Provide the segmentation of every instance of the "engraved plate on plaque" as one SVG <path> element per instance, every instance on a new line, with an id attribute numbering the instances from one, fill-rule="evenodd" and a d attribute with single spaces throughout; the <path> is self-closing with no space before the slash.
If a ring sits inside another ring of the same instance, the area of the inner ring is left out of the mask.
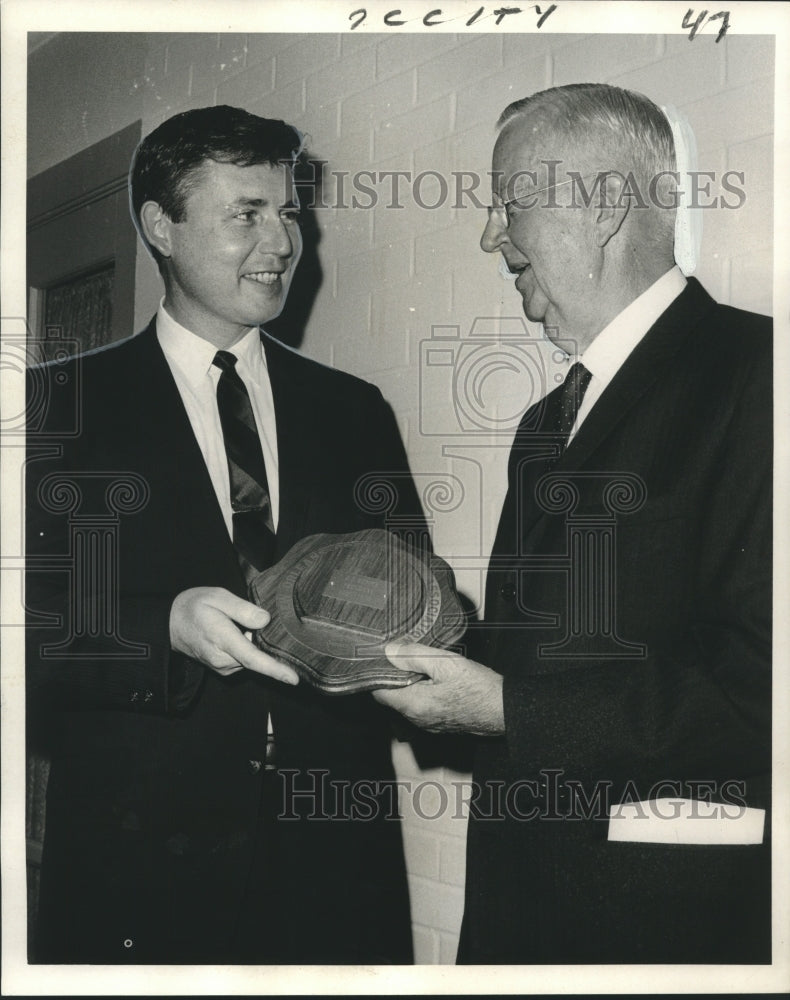
<path id="1" fill-rule="evenodd" d="M 251 599 L 271 612 L 271 623 L 252 637 L 260 648 L 295 667 L 303 679 L 328 694 L 342 694 L 378 688 L 407 686 L 423 676 L 394 667 L 383 653 L 387 643 L 396 639 L 445 647 L 458 640 L 465 630 L 465 618 L 455 589 L 452 571 L 442 559 L 428 552 L 419 551 L 386 530 L 370 529 L 345 535 L 320 534 L 301 539 L 278 564 L 258 575 L 250 585 Z"/>

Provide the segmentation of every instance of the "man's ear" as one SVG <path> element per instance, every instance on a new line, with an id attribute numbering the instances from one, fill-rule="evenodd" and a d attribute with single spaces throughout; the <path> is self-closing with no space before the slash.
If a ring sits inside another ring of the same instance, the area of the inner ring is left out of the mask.
<path id="1" fill-rule="evenodd" d="M 162 209 L 160 205 L 153 201 L 148 201 L 143 204 L 140 213 L 141 226 L 145 237 L 151 246 L 155 248 L 162 257 L 169 258 L 172 252 L 171 241 L 172 222 Z"/>
<path id="2" fill-rule="evenodd" d="M 601 179 L 598 198 L 593 202 L 594 220 L 596 231 L 596 242 L 599 247 L 604 247 L 619 230 L 626 218 L 631 208 L 631 191 L 627 177 L 615 171 L 607 174 Z"/>

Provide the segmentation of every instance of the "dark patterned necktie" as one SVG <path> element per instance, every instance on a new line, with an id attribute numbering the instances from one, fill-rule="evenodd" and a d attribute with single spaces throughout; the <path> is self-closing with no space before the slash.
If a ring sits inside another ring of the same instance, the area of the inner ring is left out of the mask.
<path id="1" fill-rule="evenodd" d="M 272 564 L 274 551 L 275 535 L 264 457 L 247 388 L 235 368 L 237 358 L 230 352 L 218 351 L 213 362 L 222 372 L 217 385 L 217 402 L 228 463 L 231 504 L 233 512 L 233 541 L 243 571 L 248 582 L 258 572 Z"/>
<path id="2" fill-rule="evenodd" d="M 559 425 L 557 429 L 561 437 L 561 454 L 568 445 L 568 439 L 578 414 L 579 409 L 592 376 L 581 362 L 576 362 L 571 368 L 560 391 Z"/>

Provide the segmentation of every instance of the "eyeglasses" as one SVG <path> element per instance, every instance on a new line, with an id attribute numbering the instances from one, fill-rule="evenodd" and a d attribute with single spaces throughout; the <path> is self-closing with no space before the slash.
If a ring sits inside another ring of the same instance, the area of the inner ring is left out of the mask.
<path id="1" fill-rule="evenodd" d="M 576 183 L 593 176 L 592 172 L 584 175 L 571 177 L 565 180 L 556 182 L 541 189 L 532 191 L 518 198 L 511 199 L 498 205 L 492 205 L 486 206 L 489 221 L 496 215 L 501 226 L 506 229 L 512 223 L 511 207 L 516 206 L 524 211 L 536 207 L 536 203 L 533 199 L 528 205 L 522 203 L 535 198 L 546 191 L 572 183 Z M 546 207 L 559 207 L 555 205 Z"/>
<path id="2" fill-rule="evenodd" d="M 520 199 L 513 199 L 498 205 L 491 205 L 487 206 L 488 220 L 491 221 L 492 217 L 496 216 L 499 223 L 503 228 L 508 228 L 511 222 L 511 215 L 510 210 L 512 205 L 517 205 Z"/>

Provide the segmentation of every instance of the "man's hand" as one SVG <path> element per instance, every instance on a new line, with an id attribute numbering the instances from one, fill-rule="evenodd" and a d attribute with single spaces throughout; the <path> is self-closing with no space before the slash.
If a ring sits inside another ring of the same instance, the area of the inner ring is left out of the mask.
<path id="1" fill-rule="evenodd" d="M 435 733 L 467 733 L 475 735 L 501 735 L 505 732 L 502 693 L 502 677 L 493 670 L 457 654 L 418 644 L 401 644 L 391 643 L 385 651 L 390 662 L 401 669 L 426 674 L 428 678 L 401 689 L 381 689 L 371 692 L 377 701 L 399 712 L 415 725 Z"/>
<path id="2" fill-rule="evenodd" d="M 239 626 L 245 629 L 260 629 L 269 623 L 270 617 L 268 612 L 222 588 L 214 587 L 197 587 L 181 592 L 174 600 L 170 615 L 170 639 L 172 648 L 204 664 L 225 677 L 245 668 L 290 684 L 298 684 L 299 678 L 295 671 L 257 648 L 240 630 Z"/>

